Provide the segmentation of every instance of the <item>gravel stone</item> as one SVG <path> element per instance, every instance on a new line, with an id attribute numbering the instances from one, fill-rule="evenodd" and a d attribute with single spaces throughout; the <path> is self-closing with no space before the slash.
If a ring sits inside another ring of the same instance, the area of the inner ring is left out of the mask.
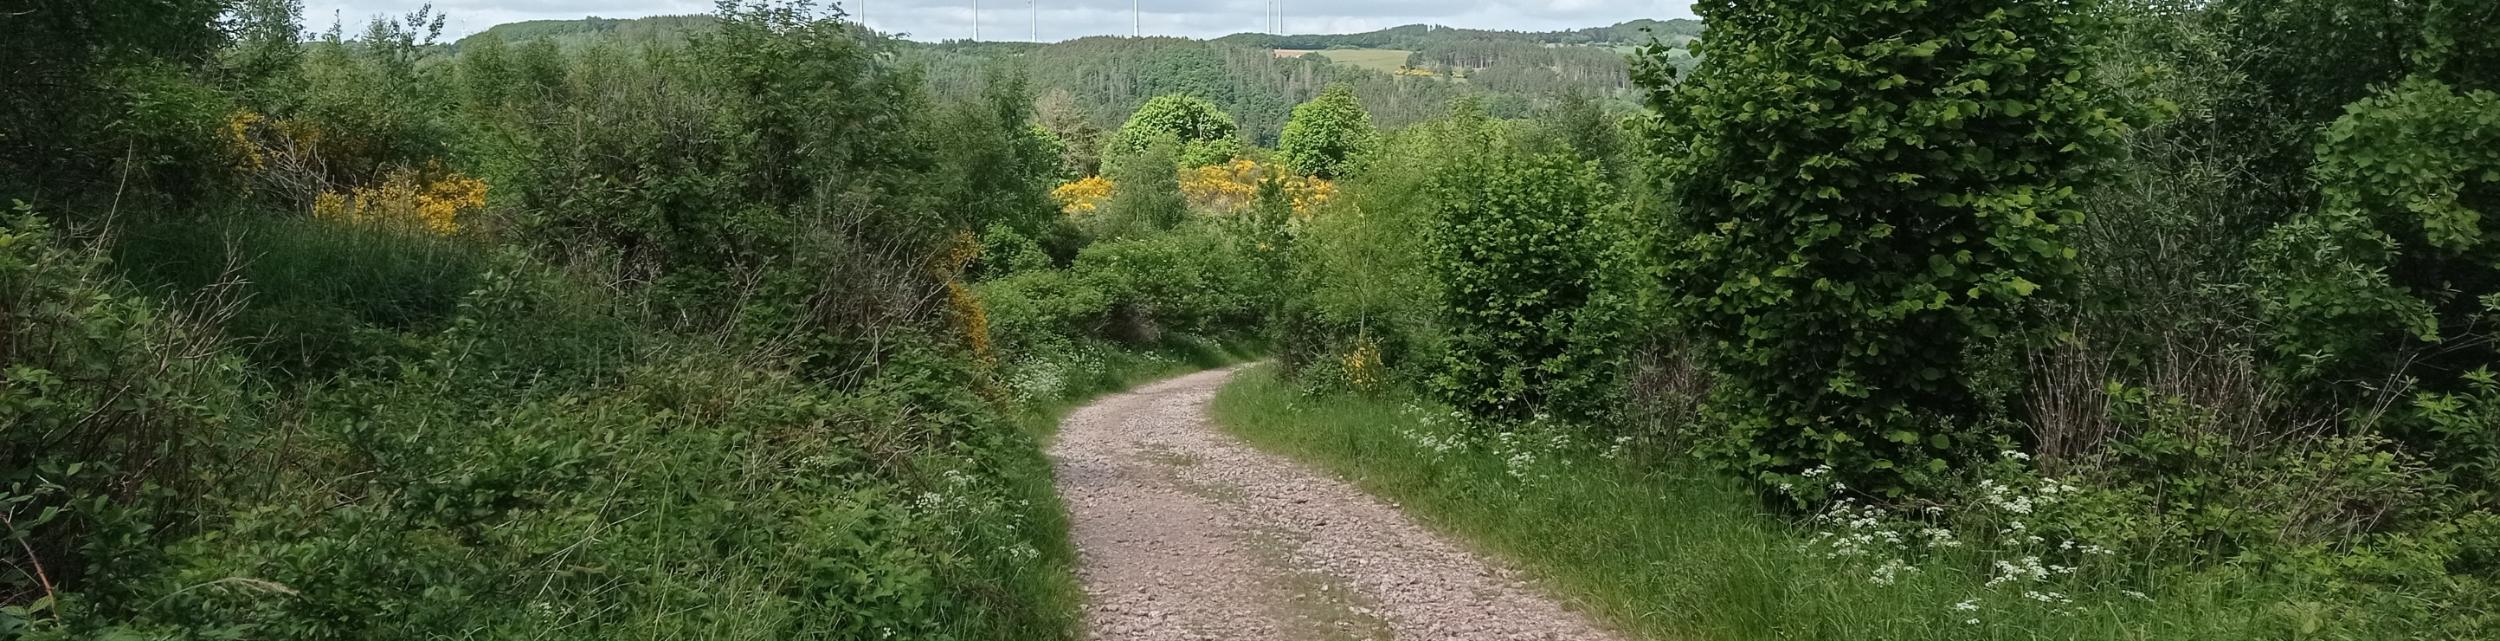
<path id="1" fill-rule="evenodd" d="M 1627 638 L 1542 595 L 1519 574 L 1417 524 L 1390 504 L 1296 462 L 1252 449 L 1215 429 L 1205 410 L 1215 391 L 1241 368 L 1182 376 L 1102 399 L 1069 415 L 1050 450 L 1061 495 L 1067 504 L 1088 602 L 1084 613 L 1089 637 L 1096 641 L 1168 641 L 1220 638 L 1229 641 L 1385 640 L 1446 641 L 1619 641 Z"/>

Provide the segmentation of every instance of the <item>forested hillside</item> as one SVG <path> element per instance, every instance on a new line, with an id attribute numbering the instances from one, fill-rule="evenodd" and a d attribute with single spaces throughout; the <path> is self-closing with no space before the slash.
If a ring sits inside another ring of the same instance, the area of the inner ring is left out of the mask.
<path id="1" fill-rule="evenodd" d="M 945 41 L 940 43 L 894 42 L 905 67 L 917 67 L 940 99 L 969 99 L 978 95 L 991 70 L 1004 64 L 1021 69 L 1034 94 L 1048 97 L 1063 120 L 1080 121 L 1095 129 L 1115 128 L 1150 97 L 1178 93 L 1210 99 L 1237 118 L 1252 142 L 1273 146 L 1293 106 L 1309 100 L 1328 84 L 1350 84 L 1384 126 L 1401 126 L 1437 115 L 1456 96 L 1477 96 L 1497 117 L 1522 118 L 1552 106 L 1556 94 L 1578 92 L 1631 106 L 1632 86 L 1621 48 L 1646 43 L 1652 31 L 1666 42 L 1680 42 L 1699 32 L 1697 22 L 1639 22 L 1572 32 L 1533 33 L 1406 27 L 1363 34 L 1289 37 L 1283 44 L 1315 44 L 1317 49 L 1372 43 L 1415 50 L 1407 62 L 1421 74 L 1399 75 L 1334 63 L 1321 56 L 1278 58 L 1273 49 L 1294 49 L 1266 41 L 1274 36 L 1243 34 L 1209 41 L 1162 37 L 1091 37 L 1055 43 Z M 678 42 L 712 27 L 705 16 L 665 16 L 628 20 L 537 21 L 499 25 L 458 42 L 463 48 L 491 39 L 513 46 L 544 40 L 569 49 L 594 40 L 616 43 Z"/>
<path id="2" fill-rule="evenodd" d="M 2500 244 L 2484 228 L 2500 201 L 2500 8 L 2482 0 L 2357 5 L 2339 0 L 1882 3 L 1788 0 L 1699 5 L 1703 19 L 1540 34 L 1416 28 L 1327 37 L 1093 38 L 1053 44 L 902 42 L 800 0 L 726 2 L 715 16 L 506 25 L 450 45 L 430 8 L 311 36 L 290 0 L 89 0 L 0 12 L 0 635 L 0 639 L 1103 639 L 1178 633 L 1587 630 L 1655 640 L 2500 639 Z M 1069 466 L 1045 457 L 1061 412 L 1098 393 L 1259 355 L 1272 363 L 1089 409 Z M 1386 73 L 1270 49 L 1411 50 L 1411 72 Z M 1277 578 L 1230 594 L 1170 585 L 1171 575 L 1250 583 L 1260 570 Z M 1442 581 L 1402 574 L 1378 548 L 1428 555 Z M 1122 549 L 1126 584 L 1076 571 Z M 1182 523 L 1209 554 L 1178 553 L 1157 523 Z M 1265 518 L 1253 532 L 1217 532 L 1225 508 Z M 1175 627 L 1181 612 L 1243 616 L 1222 626 Z M 1072 523 L 1101 527 L 1084 557 L 1070 543 Z M 1446 621 L 1535 611 L 1517 627 Z M 1258 493 L 1190 483 L 1258 481 Z"/>

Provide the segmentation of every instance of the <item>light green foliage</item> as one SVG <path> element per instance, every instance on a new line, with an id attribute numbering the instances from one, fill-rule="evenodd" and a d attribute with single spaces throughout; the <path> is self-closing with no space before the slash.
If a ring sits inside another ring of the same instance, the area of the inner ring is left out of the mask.
<path id="1" fill-rule="evenodd" d="M 1205 99 L 1187 95 L 1171 94 L 1156 97 L 1145 102 L 1111 137 L 1102 153 L 1103 169 L 1106 175 L 1117 177 L 1127 171 L 1126 164 L 1138 159 L 1159 143 L 1173 145 L 1171 161 L 1182 167 L 1199 167 L 1227 162 L 1239 154 L 1242 146 L 1239 128 L 1232 116 Z"/>
<path id="2" fill-rule="evenodd" d="M 1600 210 L 1609 206 L 1609 193 L 1593 165 L 1562 154 L 1529 156 L 1508 148 L 1477 149 L 1431 181 L 1436 217 L 1429 238 L 1433 271 L 1442 286 L 1441 315 L 1449 335 L 1447 360 L 1433 380 L 1434 391 L 1473 416 L 1497 420 L 1523 420 L 1550 413 L 1577 420 L 1595 412 L 1582 396 L 1603 385 L 1607 368 L 1570 348 L 1594 288 L 1601 244 L 1593 227 Z"/>
<path id="3" fill-rule="evenodd" d="M 1113 193 L 1096 214 L 1096 228 L 1091 231 L 1095 237 L 1103 239 L 1120 239 L 1171 229 L 1179 225 L 1189 215 L 1189 204 L 1181 191 L 1174 163 L 1176 145 L 1168 140 L 1151 144 L 1131 156 L 1128 162 L 1116 163 L 1106 162 L 1106 168 L 1116 172 L 1109 176 L 1114 185 Z"/>
<path id="4" fill-rule="evenodd" d="M 1288 167 L 1299 173 L 1334 180 L 1352 173 L 1376 143 L 1377 134 L 1369 114 L 1355 97 L 1350 85 L 1331 85 L 1318 97 L 1295 108 L 1293 118 L 1285 126 L 1278 147 L 1278 152 Z"/>
<path id="5" fill-rule="evenodd" d="M 1440 363 L 1439 285 L 1426 261 L 1430 254 L 1426 242 L 1433 223 L 1432 195 L 1427 187 L 1443 165 L 1478 143 L 1489 123 L 1470 112 L 1427 122 L 1384 136 L 1376 162 L 1363 173 L 1338 184 L 1341 196 L 1295 227 L 1291 286 L 1277 328 L 1281 341 L 1278 359 L 1286 374 L 1306 384 L 1345 379 L 1346 357 L 1367 350 L 1388 375 L 1414 382 L 1429 374 L 1426 368 Z"/>
<path id="6" fill-rule="evenodd" d="M 1670 86 L 1663 51 L 1649 50 L 1644 78 L 1658 114 L 1650 139 L 1673 214 L 1664 219 L 1670 306 L 1700 336 L 1723 382 L 1712 405 L 1729 430 L 1714 452 L 1733 468 L 1773 480 L 1825 463 L 1862 489 L 1896 494 L 1941 483 L 1955 459 L 1987 446 L 1994 436 L 1978 428 L 1968 351 L 1992 343 L 2023 343 L 2039 332 L 2032 319 L 2037 302 L 2065 295 L 2075 256 L 2065 236 L 2081 220 L 2073 190 L 2088 183 L 2088 164 L 2124 130 L 2087 76 L 2084 39 L 2094 33 L 2085 17 L 2063 4 L 2022 0 L 1979 3 L 1799 1 L 1703 7 L 1714 28 L 1692 46 L 1703 62 L 1690 77 Z"/>
<path id="7" fill-rule="evenodd" d="M 1064 89 L 1054 89 L 1040 94 L 1035 100 L 1034 115 L 1037 125 L 1047 130 L 1060 145 L 1060 169 L 1057 177 L 1062 181 L 1072 181 L 1102 173 L 1103 131 L 1088 120 L 1072 93 Z"/>

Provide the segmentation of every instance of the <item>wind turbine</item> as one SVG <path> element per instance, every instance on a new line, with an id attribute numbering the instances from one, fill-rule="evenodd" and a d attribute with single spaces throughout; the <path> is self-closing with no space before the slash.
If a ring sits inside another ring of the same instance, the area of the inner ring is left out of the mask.
<path id="1" fill-rule="evenodd" d="M 1040 42 L 1038 35 L 1038 0 L 1028 0 L 1028 5 L 1031 12 L 1031 32 L 1030 39 L 1034 42 Z"/>
<path id="2" fill-rule="evenodd" d="M 1140 16 L 1139 4 L 1139 0 L 1132 0 L 1132 37 L 1137 37 L 1142 36 L 1142 20 Z"/>
<path id="3" fill-rule="evenodd" d="M 981 25 L 979 11 L 980 7 L 979 0 L 972 0 L 973 34 L 972 40 L 976 42 L 981 41 Z"/>

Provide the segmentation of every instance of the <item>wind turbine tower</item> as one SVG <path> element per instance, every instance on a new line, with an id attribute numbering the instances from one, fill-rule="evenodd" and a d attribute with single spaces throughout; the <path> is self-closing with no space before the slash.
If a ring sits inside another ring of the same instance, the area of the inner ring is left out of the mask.
<path id="1" fill-rule="evenodd" d="M 979 0 L 972 0 L 973 35 L 972 40 L 976 42 L 981 41 L 981 24 L 979 11 L 980 7 Z"/>
<path id="2" fill-rule="evenodd" d="M 1142 20 L 1140 16 L 1139 4 L 1139 0 L 1132 0 L 1132 37 L 1137 37 L 1142 36 Z"/>
<path id="3" fill-rule="evenodd" d="M 1030 39 L 1034 42 L 1040 42 L 1038 35 L 1038 0 L 1028 0 L 1028 5 L 1031 12 L 1030 25 Z"/>

